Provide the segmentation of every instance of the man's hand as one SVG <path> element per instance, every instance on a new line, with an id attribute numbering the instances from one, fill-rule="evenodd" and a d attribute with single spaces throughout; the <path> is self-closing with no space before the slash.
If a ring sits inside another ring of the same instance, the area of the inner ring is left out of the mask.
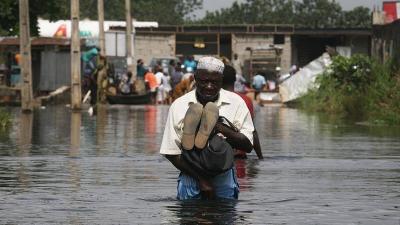
<path id="1" fill-rule="evenodd" d="M 208 199 L 214 199 L 215 197 L 214 189 L 212 185 L 208 179 L 197 172 L 181 158 L 181 155 L 165 155 L 166 157 L 176 168 L 190 176 L 198 180 L 199 184 L 200 191 L 203 198 Z"/>
<path id="2" fill-rule="evenodd" d="M 220 133 L 226 137 L 226 141 L 234 148 L 243 150 L 249 153 L 253 148 L 252 144 L 244 134 L 235 131 L 223 123 L 221 122 L 217 122 L 214 128 L 217 133 Z"/>
<path id="3" fill-rule="evenodd" d="M 215 197 L 214 188 L 213 188 L 211 183 L 208 181 L 204 179 L 199 179 L 199 186 L 201 193 L 202 197 L 206 199 L 214 199 Z"/>

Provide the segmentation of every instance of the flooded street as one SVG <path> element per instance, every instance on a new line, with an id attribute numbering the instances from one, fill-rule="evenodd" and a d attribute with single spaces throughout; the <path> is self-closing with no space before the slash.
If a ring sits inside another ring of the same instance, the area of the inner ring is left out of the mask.
<path id="1" fill-rule="evenodd" d="M 238 201 L 194 201 L 182 202 L 176 200 L 177 171 L 172 164 L 158 154 L 169 106 L 108 106 L 99 110 L 97 116 L 91 117 L 86 113 L 72 113 L 65 106 L 51 106 L 31 114 L 20 114 L 18 108 L 13 109 L 13 125 L 7 134 L 0 133 L 0 224 L 186 224 L 191 223 L 216 224 L 400 224 L 400 128 L 369 127 L 346 122 L 331 122 L 315 115 L 310 115 L 297 110 L 269 105 L 256 109 L 256 123 L 265 159 L 260 162 L 253 151 L 248 160 L 236 161 L 241 192 Z"/>

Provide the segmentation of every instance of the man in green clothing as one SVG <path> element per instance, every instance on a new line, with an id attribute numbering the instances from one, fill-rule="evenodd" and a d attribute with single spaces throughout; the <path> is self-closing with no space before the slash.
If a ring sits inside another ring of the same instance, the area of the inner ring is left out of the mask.
<path id="1" fill-rule="evenodd" d="M 144 68 L 144 63 L 142 59 L 138 59 L 137 62 L 137 79 L 141 79 L 142 80 L 144 79 L 144 75 L 146 71 L 145 66 Z"/>

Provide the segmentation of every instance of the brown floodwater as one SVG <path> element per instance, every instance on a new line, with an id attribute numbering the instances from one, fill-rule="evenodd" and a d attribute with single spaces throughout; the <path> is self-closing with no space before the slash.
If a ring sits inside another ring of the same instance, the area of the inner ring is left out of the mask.
<path id="1" fill-rule="evenodd" d="M 72 113 L 64 106 L 59 105 L 37 110 L 30 114 L 21 114 L 18 108 L 7 109 L 13 114 L 13 125 L 6 131 L 0 132 L 0 224 L 341 224 L 385 224 L 398 225 L 400 221 L 400 128 L 379 127 L 358 125 L 351 121 L 335 121 L 293 109 L 276 106 L 257 107 L 255 124 L 260 136 L 264 160 L 259 161 L 254 153 L 250 154 L 249 159 L 236 162 L 241 192 L 238 201 L 176 201 L 177 170 L 169 162 L 158 154 L 169 106 L 109 106 L 99 109 L 97 116 L 91 117 L 86 112 Z"/>

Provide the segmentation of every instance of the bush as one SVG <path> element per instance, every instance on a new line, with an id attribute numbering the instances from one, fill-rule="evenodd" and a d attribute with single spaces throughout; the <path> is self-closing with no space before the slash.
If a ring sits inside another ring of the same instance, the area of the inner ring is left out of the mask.
<path id="1" fill-rule="evenodd" d="M 400 74 L 391 70 L 393 67 L 390 63 L 382 64 L 363 55 L 355 55 L 350 58 L 339 56 L 334 57 L 331 66 L 323 75 L 318 77 L 317 82 L 317 88 L 309 92 L 300 99 L 300 107 L 312 111 L 317 111 L 326 112 L 332 114 L 337 114 L 343 117 L 351 117 L 360 120 L 367 120 L 375 123 L 396 124 L 400 124 L 400 88 Z"/>

